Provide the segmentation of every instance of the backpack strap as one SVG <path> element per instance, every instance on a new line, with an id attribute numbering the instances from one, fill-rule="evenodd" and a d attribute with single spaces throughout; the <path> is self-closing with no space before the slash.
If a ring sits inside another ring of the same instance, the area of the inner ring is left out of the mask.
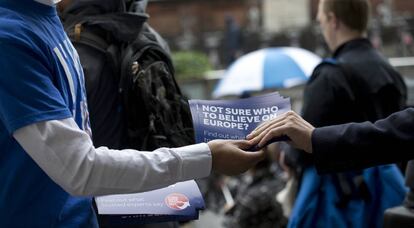
<path id="1" fill-rule="evenodd" d="M 371 199 L 370 193 L 366 183 L 364 179 L 362 171 L 352 172 L 340 173 L 334 174 L 336 180 L 335 185 L 342 196 L 338 202 L 338 206 L 343 207 L 347 206 L 348 202 L 355 196 L 360 197 L 367 201 Z M 332 65 L 339 68 L 343 73 L 347 82 L 350 87 L 351 91 L 351 95 L 354 99 L 356 107 L 361 110 L 363 109 L 363 103 L 356 99 L 365 96 L 361 94 L 361 90 L 357 84 L 357 81 L 353 75 L 357 74 L 350 65 L 339 61 L 333 58 L 325 58 L 317 67 L 326 64 Z M 363 117 L 366 118 L 366 114 L 364 112 Z"/>
<path id="2" fill-rule="evenodd" d="M 118 46 L 112 43 L 105 39 L 95 31 L 86 27 L 87 25 L 85 27 L 86 22 L 82 22 L 74 24 L 74 26 L 69 28 L 69 31 L 67 31 L 69 37 L 73 43 L 77 43 L 85 45 L 94 49 L 102 53 L 106 56 L 108 64 L 110 64 L 112 69 L 114 70 L 113 75 L 118 75 L 119 69 L 119 50 Z"/>
<path id="3" fill-rule="evenodd" d="M 133 63 L 129 60 L 136 59 L 149 49 L 154 52 L 155 52 L 162 57 L 163 61 L 167 64 L 171 74 L 172 75 L 176 74 L 175 73 L 174 67 L 171 59 L 164 49 L 157 42 L 155 36 L 148 31 L 143 30 L 136 40 L 132 43 L 127 45 L 124 49 L 122 56 L 121 64 L 121 68 L 119 88 L 120 92 L 125 91 L 128 86 L 129 82 L 128 74 L 131 70 Z M 182 94 L 179 86 L 174 76 L 173 75 L 172 80 L 179 94 Z"/>
<path id="4" fill-rule="evenodd" d="M 85 44 L 96 49 L 101 51 L 106 50 L 109 46 L 108 42 L 100 36 L 94 33 L 87 29 L 85 29 L 84 23 L 78 23 L 73 26 L 73 28 L 68 31 L 68 35 L 69 37 L 73 42 Z"/>
<path id="5" fill-rule="evenodd" d="M 121 94 L 125 91 L 126 91 L 130 81 L 129 82 L 130 70 L 131 72 L 133 66 L 131 65 L 133 64 L 131 61 L 134 54 L 134 52 L 133 48 L 129 45 L 127 45 L 124 49 L 122 54 L 120 69 L 119 91 Z M 138 65 L 135 67 L 139 67 Z"/>
<path id="6" fill-rule="evenodd" d="M 363 175 L 363 171 L 359 171 L 357 172 L 352 172 L 340 173 L 334 174 L 335 185 L 340 195 L 339 201 L 336 203 L 340 207 L 346 207 L 349 201 L 356 197 L 367 201 L 371 200 L 371 195 L 367 184 L 365 180 Z"/>

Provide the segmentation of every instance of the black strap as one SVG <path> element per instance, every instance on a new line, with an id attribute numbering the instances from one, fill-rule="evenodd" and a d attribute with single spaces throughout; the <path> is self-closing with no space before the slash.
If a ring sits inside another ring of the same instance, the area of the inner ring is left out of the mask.
<path id="1" fill-rule="evenodd" d="M 114 71 L 112 75 L 119 76 L 119 47 L 115 44 L 109 42 L 93 31 L 86 27 L 78 24 L 83 27 L 79 35 L 79 39 L 76 38 L 75 27 L 69 31 L 68 35 L 71 40 L 74 44 L 79 43 L 77 44 L 82 44 L 92 48 L 102 53 L 106 56 L 107 62 L 110 66 L 110 68 Z M 116 80 L 120 80 L 117 77 Z"/>
<path id="2" fill-rule="evenodd" d="M 357 172 L 347 173 L 339 173 L 335 174 L 337 182 L 336 186 L 338 190 L 342 196 L 338 204 L 341 207 L 345 207 L 352 198 L 353 197 L 360 197 L 368 202 L 371 198 L 371 196 L 368 187 L 365 181 L 361 170 Z M 343 73 L 347 82 L 350 87 L 350 95 L 354 100 L 355 108 L 359 110 L 363 110 L 364 106 L 363 97 L 366 96 L 362 93 L 358 78 L 354 76 L 358 74 L 351 65 L 341 62 L 335 59 L 329 59 L 325 59 L 321 64 L 330 64 L 338 67 Z M 367 112 L 366 114 L 364 111 L 361 117 L 368 120 Z"/>
<path id="3" fill-rule="evenodd" d="M 353 96 L 355 105 L 357 110 L 363 110 L 366 108 L 365 105 L 366 104 L 365 100 L 367 96 L 368 95 L 363 92 L 363 87 L 362 83 L 359 82 L 361 81 L 358 77 L 354 76 L 359 74 L 350 64 L 339 62 L 339 66 L 342 70 L 347 81 L 347 82 L 351 89 L 351 96 Z M 361 117 L 364 120 L 369 120 L 369 116 L 366 112 L 362 112 Z"/>
<path id="4" fill-rule="evenodd" d="M 127 45 L 125 49 L 123 51 L 121 61 L 120 71 L 119 90 L 119 91 L 122 95 L 129 85 L 129 74 L 131 70 L 130 67 L 132 67 L 132 62 L 131 62 L 133 54 L 134 54 L 133 49 L 130 45 Z"/>

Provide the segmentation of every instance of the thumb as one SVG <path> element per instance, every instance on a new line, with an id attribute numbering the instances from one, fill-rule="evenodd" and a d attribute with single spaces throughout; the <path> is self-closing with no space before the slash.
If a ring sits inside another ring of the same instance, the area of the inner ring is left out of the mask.
<path id="1" fill-rule="evenodd" d="M 245 140 L 234 140 L 234 145 L 243 150 L 246 150 L 252 147 L 253 145 L 253 143 L 249 141 Z"/>
<path id="2" fill-rule="evenodd" d="M 266 153 L 264 149 L 252 152 L 246 152 L 246 156 L 252 163 L 256 163 L 262 160 L 266 157 Z"/>

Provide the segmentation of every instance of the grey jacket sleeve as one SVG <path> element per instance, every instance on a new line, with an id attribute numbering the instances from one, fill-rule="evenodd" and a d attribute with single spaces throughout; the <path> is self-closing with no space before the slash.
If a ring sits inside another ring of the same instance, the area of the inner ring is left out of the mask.
<path id="1" fill-rule="evenodd" d="M 336 172 L 365 168 L 378 165 L 414 159 L 414 108 L 410 108 L 390 115 L 388 118 L 372 123 L 368 122 L 347 124 L 318 128 L 314 132 L 312 136 L 313 151 L 315 158 L 316 167 L 319 173 Z"/>

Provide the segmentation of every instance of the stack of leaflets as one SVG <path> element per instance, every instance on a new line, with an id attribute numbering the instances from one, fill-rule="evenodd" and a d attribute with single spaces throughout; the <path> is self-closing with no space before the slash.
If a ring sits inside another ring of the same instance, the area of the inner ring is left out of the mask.
<path id="1" fill-rule="evenodd" d="M 171 221 L 185 221 L 198 219 L 199 210 L 204 209 L 204 201 L 196 182 L 192 181 L 180 182 L 165 188 L 141 193 L 102 196 L 95 198 L 98 212 L 101 216 L 102 225 L 109 226 L 130 225 Z M 262 122 L 273 118 L 290 110 L 290 99 L 282 97 L 278 92 L 244 99 L 232 100 L 189 100 L 194 126 L 197 143 L 206 142 L 215 139 L 245 139 L 246 135 L 256 128 Z"/>
<path id="2" fill-rule="evenodd" d="M 154 223 L 170 221 L 185 221 L 198 219 L 199 210 L 205 209 L 204 201 L 199 189 L 195 181 L 191 180 L 190 181 L 180 182 L 165 188 L 155 190 L 141 193 L 129 194 L 112 195 L 96 197 L 95 199 L 98 211 L 101 216 L 101 222 L 105 225 L 109 226 L 114 225 L 130 225 L 137 224 Z"/>
<path id="3" fill-rule="evenodd" d="M 214 139 L 243 139 L 262 122 L 272 119 L 279 115 L 291 110 L 290 98 L 284 98 L 277 92 L 243 99 L 233 100 L 189 100 L 194 125 L 196 140 L 198 142 L 207 142 Z"/>

